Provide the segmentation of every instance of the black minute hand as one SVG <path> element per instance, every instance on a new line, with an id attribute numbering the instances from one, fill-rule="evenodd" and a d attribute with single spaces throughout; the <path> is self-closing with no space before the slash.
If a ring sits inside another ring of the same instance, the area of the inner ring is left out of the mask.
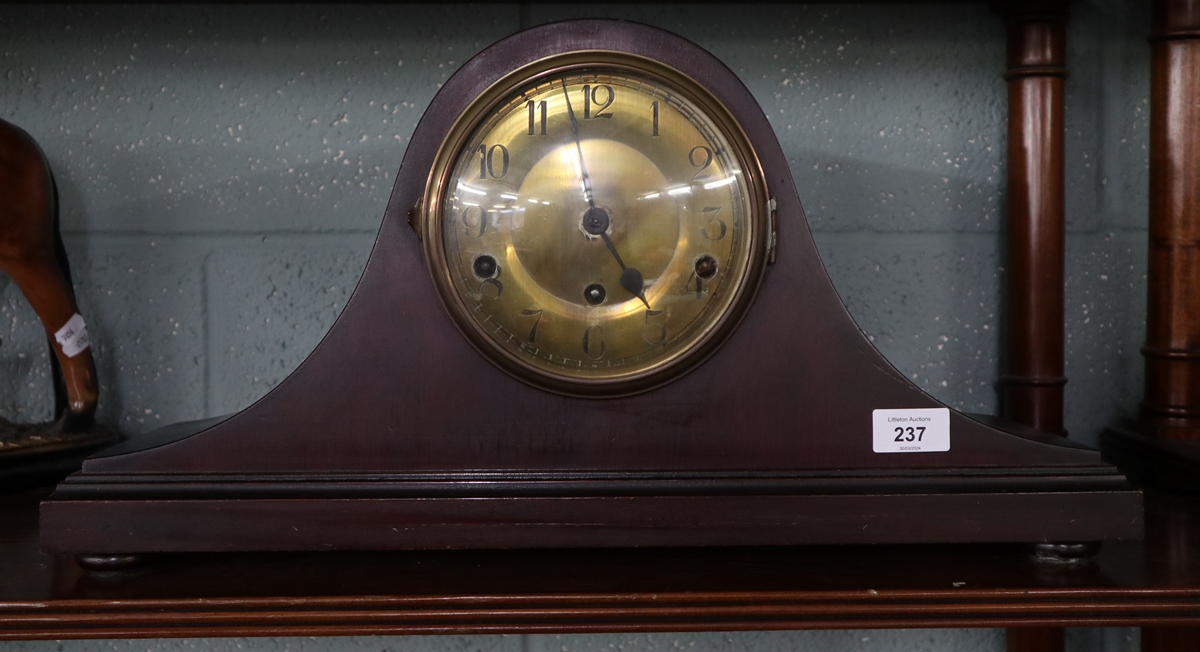
<path id="1" fill-rule="evenodd" d="M 581 142 L 577 122 L 571 105 L 565 80 L 561 80 L 568 111 L 568 117 L 576 145 L 585 197 L 590 206 L 583 218 L 583 227 L 587 233 L 600 236 L 622 270 L 620 281 L 622 287 L 639 298 L 649 310 L 650 307 L 644 293 L 644 279 L 640 271 L 635 268 L 627 267 L 607 233 L 610 223 L 610 217 L 606 209 L 595 205 L 591 183 L 583 158 Z"/>
<path id="2" fill-rule="evenodd" d="M 595 205 L 591 183 L 583 158 L 580 135 L 579 136 L 578 124 L 570 102 L 568 90 L 564 79 L 561 81 L 568 111 L 568 116 L 577 149 L 577 151 L 585 197 L 588 202 L 590 207 L 594 208 Z"/>

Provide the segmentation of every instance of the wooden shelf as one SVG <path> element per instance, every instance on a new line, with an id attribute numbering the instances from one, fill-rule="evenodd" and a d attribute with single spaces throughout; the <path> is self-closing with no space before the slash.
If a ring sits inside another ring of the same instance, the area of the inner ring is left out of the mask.
<path id="1" fill-rule="evenodd" d="M 48 490 L 0 497 L 0 639 L 196 636 L 755 630 L 778 629 L 1028 626 L 1033 625 L 1107 626 L 1200 624 L 1200 565 L 1193 561 L 1198 506 L 1184 500 L 1147 495 L 1147 541 L 1106 543 L 1095 561 L 1077 565 L 1034 561 L 1028 547 L 1016 545 L 838 546 L 731 548 L 160 555 L 138 571 L 116 574 L 87 574 L 69 556 L 44 553 L 38 549 L 37 502 Z"/>

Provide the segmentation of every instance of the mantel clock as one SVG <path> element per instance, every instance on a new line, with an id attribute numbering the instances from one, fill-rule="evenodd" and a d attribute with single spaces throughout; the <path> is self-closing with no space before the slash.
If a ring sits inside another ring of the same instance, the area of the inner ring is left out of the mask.
<path id="1" fill-rule="evenodd" d="M 448 79 L 423 116 L 406 151 L 371 257 L 347 307 L 309 359 L 262 400 L 233 416 L 165 428 L 92 457 L 42 505 L 42 542 L 50 548 L 98 555 L 163 551 L 209 551 L 1011 541 L 1093 541 L 1141 536 L 1141 497 L 1097 452 L 1058 438 L 953 412 L 913 385 L 877 352 L 847 314 L 820 262 L 784 155 L 760 107 L 734 74 L 711 55 L 678 36 L 645 25 L 589 19 L 546 25 L 516 34 L 485 49 Z"/>

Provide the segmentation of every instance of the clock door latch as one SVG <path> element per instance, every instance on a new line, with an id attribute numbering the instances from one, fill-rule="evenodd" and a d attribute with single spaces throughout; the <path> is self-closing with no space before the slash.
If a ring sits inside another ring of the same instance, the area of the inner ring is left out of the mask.
<path id="1" fill-rule="evenodd" d="M 424 198 L 422 198 L 408 211 L 407 220 L 411 228 L 416 232 L 418 239 L 423 240 L 423 230 L 421 221 L 422 213 L 422 207 Z"/>
<path id="2" fill-rule="evenodd" d="M 775 198 L 771 197 L 767 203 L 769 222 L 768 245 L 767 260 L 768 264 L 773 264 L 776 260 L 777 234 L 777 203 Z"/>

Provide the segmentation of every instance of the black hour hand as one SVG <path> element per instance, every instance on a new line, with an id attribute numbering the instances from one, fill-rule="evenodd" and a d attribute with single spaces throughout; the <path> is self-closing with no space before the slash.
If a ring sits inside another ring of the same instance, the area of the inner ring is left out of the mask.
<path id="1" fill-rule="evenodd" d="M 610 218 L 606 209 L 593 206 L 586 211 L 582 220 L 583 230 L 589 234 L 599 236 L 603 241 L 622 269 L 621 282 L 622 287 L 639 298 L 646 306 L 648 310 L 650 308 L 644 292 L 644 280 L 640 271 L 635 268 L 627 267 L 607 233 L 610 223 Z"/>
<path id="2" fill-rule="evenodd" d="M 650 307 L 644 293 L 644 280 L 642 275 L 638 269 L 626 267 L 622 272 L 620 280 L 622 287 L 639 298 L 646 306 L 648 310 Z"/>

